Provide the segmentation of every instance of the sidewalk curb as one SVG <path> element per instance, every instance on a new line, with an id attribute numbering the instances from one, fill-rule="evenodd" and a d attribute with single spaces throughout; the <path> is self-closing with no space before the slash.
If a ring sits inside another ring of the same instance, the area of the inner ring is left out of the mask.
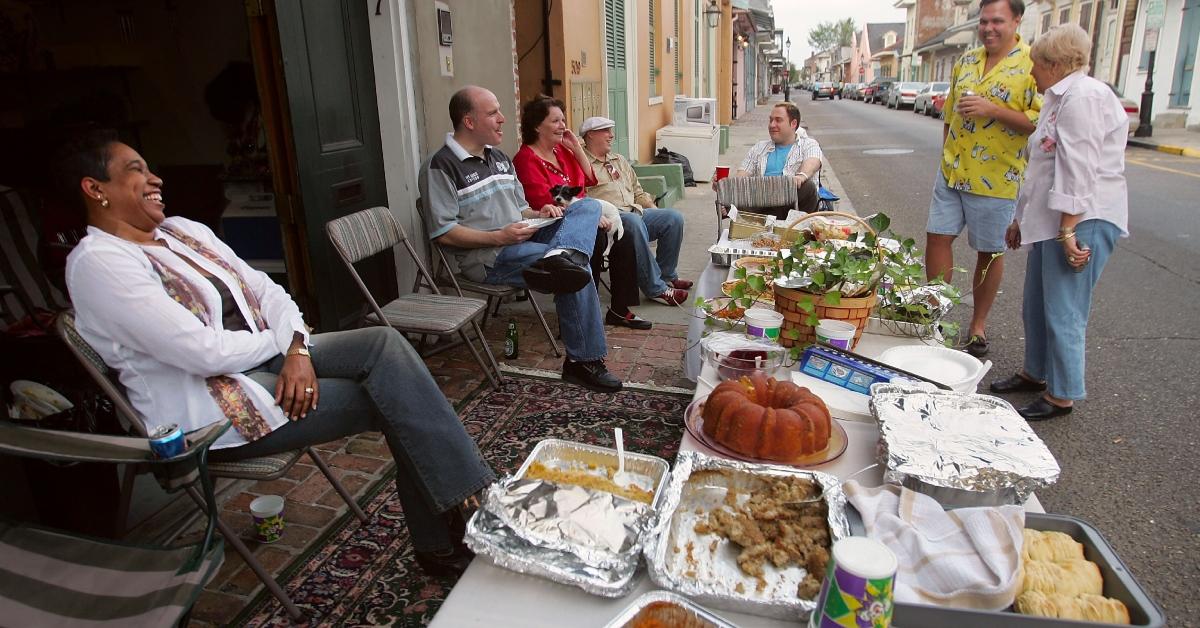
<path id="1" fill-rule="evenodd" d="M 1152 142 L 1139 139 L 1130 138 L 1126 143 L 1130 146 L 1146 149 L 1182 156 L 1200 158 L 1200 149 L 1196 149 L 1169 145 L 1157 144 Z"/>

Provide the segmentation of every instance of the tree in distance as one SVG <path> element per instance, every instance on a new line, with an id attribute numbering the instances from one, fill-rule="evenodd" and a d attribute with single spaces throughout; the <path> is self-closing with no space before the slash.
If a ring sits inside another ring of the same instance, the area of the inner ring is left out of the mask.
<path id="1" fill-rule="evenodd" d="M 853 18 L 846 18 L 841 20 L 820 23 L 808 32 L 808 43 L 815 51 L 823 51 L 840 46 L 851 46 L 855 28 Z"/>

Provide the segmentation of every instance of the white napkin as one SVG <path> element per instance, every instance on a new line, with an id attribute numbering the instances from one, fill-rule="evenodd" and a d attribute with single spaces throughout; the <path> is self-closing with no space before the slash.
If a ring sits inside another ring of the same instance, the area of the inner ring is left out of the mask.
<path id="1" fill-rule="evenodd" d="M 852 480 L 844 485 L 845 494 L 862 516 L 868 536 L 883 543 L 897 555 L 899 566 L 894 587 L 895 601 L 986 610 L 1001 610 L 1012 604 L 1020 582 L 1020 558 L 1024 524 L 1024 509 L 1019 506 L 965 508 L 945 511 L 937 501 L 926 495 L 893 485 L 867 488 Z"/>

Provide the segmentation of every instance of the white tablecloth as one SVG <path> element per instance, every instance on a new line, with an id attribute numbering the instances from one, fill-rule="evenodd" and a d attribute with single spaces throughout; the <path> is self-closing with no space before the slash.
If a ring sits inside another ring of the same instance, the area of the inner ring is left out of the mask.
<path id="1" fill-rule="evenodd" d="M 656 589 L 643 569 L 637 577 L 638 585 L 633 592 L 622 598 L 611 599 L 594 596 L 576 588 L 498 568 L 481 558 L 474 560 L 435 616 L 431 625 L 442 628 L 455 628 L 468 626 L 573 627 L 601 627 L 644 592 Z M 844 479 L 873 464 L 878 431 L 874 423 L 837 419 L 847 433 L 848 447 L 839 458 L 815 468 Z M 876 358 L 884 349 L 902 344 L 921 343 L 916 339 L 865 333 L 855 351 Z M 787 622 L 715 609 L 709 609 L 741 627 L 795 626 L 797 622 Z M 704 365 L 698 373 L 695 398 L 707 396 L 716 378 L 711 366 Z M 715 454 L 685 432 L 679 449 Z M 857 479 L 867 485 L 877 485 L 882 479 L 882 470 L 875 468 L 858 475 Z M 1025 505 L 1027 511 L 1044 512 L 1035 495 Z M 721 272 L 710 265 L 708 271 Z"/>

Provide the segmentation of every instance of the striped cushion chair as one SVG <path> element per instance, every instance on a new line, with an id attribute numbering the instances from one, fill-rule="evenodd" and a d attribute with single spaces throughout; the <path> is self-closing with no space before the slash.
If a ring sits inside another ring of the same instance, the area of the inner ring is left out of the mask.
<path id="1" fill-rule="evenodd" d="M 723 219 L 727 217 L 727 211 L 730 206 L 735 206 L 741 210 L 769 209 L 790 206 L 798 209 L 798 196 L 794 180 L 790 177 L 780 176 L 754 177 L 728 177 L 718 182 L 716 199 L 717 225 L 717 235 L 719 240 Z"/>
<path id="2" fill-rule="evenodd" d="M 433 278 L 402 227 L 387 207 L 373 207 L 327 222 L 326 229 L 329 238 L 371 308 L 364 321 L 372 325 L 389 325 L 403 333 L 418 335 L 422 338 L 422 348 L 426 337 L 458 336 L 465 343 L 493 386 L 498 387 L 502 380 L 498 365 L 479 324 L 489 306 L 486 301 L 474 298 L 441 294 Z M 402 245 L 418 270 L 418 281 L 431 289 L 433 294 L 409 293 L 380 306 L 355 269 L 354 263 Z M 475 347 L 465 330 L 469 325 L 488 360 Z M 442 344 L 433 351 L 422 351 L 422 355 L 427 356 L 458 344 Z"/>
<path id="3" fill-rule="evenodd" d="M 39 221 L 32 203 L 27 202 L 28 198 L 17 190 L 0 184 L 0 330 L 40 310 L 57 311 L 67 306 L 68 300 L 45 276 L 38 259 Z"/>
<path id="4" fill-rule="evenodd" d="M 0 453 L 35 459 L 71 462 L 92 462 L 154 466 L 162 486 L 171 491 L 185 486 L 202 494 L 208 516 L 203 536 L 197 542 L 181 545 L 141 544 L 135 541 L 108 541 L 11 521 L 0 521 L 0 623 L 16 626 L 160 626 L 185 625 L 190 609 L 205 585 L 214 578 L 224 559 L 222 539 L 214 534 L 217 506 L 205 464 L 208 447 L 230 426 L 228 422 L 215 424 L 188 435 L 188 449 L 181 455 L 167 460 L 155 459 L 145 438 L 98 435 L 37 429 L 0 421 Z"/>
<path id="5" fill-rule="evenodd" d="M 282 477 L 303 455 L 307 455 L 347 505 L 349 510 L 359 521 L 366 522 L 367 516 L 352 496 L 337 479 L 317 451 L 311 447 L 236 461 L 207 463 L 204 475 L 213 478 L 226 478 L 268 481 Z M 103 360 L 78 332 L 75 326 L 73 311 L 69 310 L 60 314 L 55 320 L 58 333 L 88 374 L 114 405 L 127 430 L 144 436 L 147 432 L 141 418 L 133 408 L 119 384 L 110 377 L 111 371 Z M 303 616 L 300 610 L 244 544 L 235 531 L 217 517 L 215 521 L 216 528 L 242 558 L 271 594 L 277 598 L 291 618 L 299 621 Z M 183 488 L 190 498 L 206 513 L 213 513 L 189 477 L 164 477 L 162 469 L 153 468 L 160 483 L 170 489 Z M 122 526 L 136 475 L 144 469 L 136 465 L 127 465 L 124 472 L 119 511 Z"/>

